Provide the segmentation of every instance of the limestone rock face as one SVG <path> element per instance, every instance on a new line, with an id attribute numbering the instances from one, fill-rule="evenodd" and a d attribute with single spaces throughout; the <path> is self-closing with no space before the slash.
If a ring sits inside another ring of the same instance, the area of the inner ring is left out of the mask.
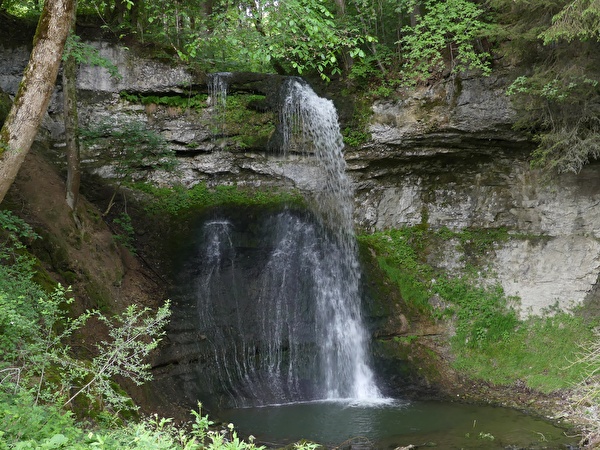
<path id="1" fill-rule="evenodd" d="M 91 43 L 97 48 L 99 56 L 113 63 L 119 70 L 120 77 L 116 78 L 111 76 L 107 69 L 99 66 L 81 65 L 78 76 L 78 89 L 92 91 L 99 93 L 118 93 L 122 91 L 145 93 L 184 93 L 186 86 L 192 85 L 193 75 L 184 67 L 165 63 L 152 59 L 141 57 L 124 47 L 114 45 L 104 42 Z"/>
<path id="2" fill-rule="evenodd" d="M 574 234 L 534 242 L 533 240 L 511 241 L 497 250 L 494 267 L 507 295 L 521 297 L 522 312 L 526 313 L 539 314 L 547 311 L 566 310 L 581 303 L 590 291 L 590 287 L 595 285 L 600 269 L 600 245 L 596 238 Z"/>
<path id="3" fill-rule="evenodd" d="M 10 96 L 6 93 L 0 89 L 0 127 L 1 127 L 9 113 L 12 104 L 12 100 Z"/>
<path id="4" fill-rule="evenodd" d="M 468 75 L 446 79 L 434 86 L 403 92 L 372 104 L 371 139 L 359 148 L 346 148 L 347 170 L 355 186 L 355 223 L 364 233 L 424 223 L 433 228 L 447 227 L 456 231 L 468 228 L 506 228 L 514 238 L 497 244 L 489 256 L 489 265 L 508 294 L 520 296 L 522 314 L 538 313 L 555 304 L 565 307 L 594 300 L 600 263 L 600 164 L 588 164 L 579 175 L 560 175 L 548 180 L 530 168 L 528 159 L 533 146 L 526 136 L 513 129 L 514 112 L 504 92 L 506 81 L 502 74 L 486 78 Z M 188 109 L 130 102 L 118 94 L 123 91 L 134 94 L 181 95 L 210 94 L 209 77 L 175 65 L 140 56 L 135 51 L 101 42 L 94 43 L 100 54 L 118 66 L 121 78 L 111 78 L 106 69 L 82 65 L 78 76 L 80 121 L 83 127 L 107 121 L 136 120 L 163 135 L 178 157 L 178 173 L 151 172 L 143 175 L 157 184 L 182 183 L 189 187 L 201 182 L 213 185 L 228 183 L 265 188 L 275 186 L 309 192 L 324 186 L 324 175 L 310 163 L 310 158 L 296 155 L 284 158 L 271 152 L 278 142 L 274 132 L 269 142 L 243 143 L 245 119 L 231 119 L 238 126 L 219 131 L 219 113 L 209 97 L 205 108 Z M 280 86 L 284 78 L 274 75 L 234 73 L 225 75 L 229 92 L 260 94 L 264 99 L 249 106 L 257 113 L 270 115 L 263 122 L 277 124 Z M 0 46 L 0 89 L 14 95 L 28 57 L 28 49 L 21 44 L 14 47 L 4 44 Z M 57 146 L 57 158 L 61 159 L 61 91 L 57 89 L 42 135 Z M 89 170 L 111 177 L 111 157 L 97 148 L 83 155 Z M 441 265 L 452 271 L 456 265 L 457 256 L 441 248 Z"/>
<path id="5" fill-rule="evenodd" d="M 348 168 L 356 183 L 356 223 L 363 231 L 374 231 L 425 224 L 435 229 L 446 227 L 456 231 L 469 228 L 506 228 L 513 236 L 506 242 L 499 242 L 487 258 L 490 270 L 508 295 L 519 297 L 521 314 L 540 314 L 555 306 L 565 309 L 593 300 L 599 271 L 600 251 L 598 247 L 600 216 L 600 164 L 589 164 L 579 175 L 565 174 L 548 179 L 530 168 L 528 159 L 532 146 L 525 137 L 512 129 L 513 113 L 499 78 L 474 79 L 447 82 L 430 89 L 413 92 L 394 101 L 381 102 L 373 105 L 372 139 L 363 148 L 347 152 Z M 438 249 L 441 266 L 448 270 L 456 269 L 456 258 L 446 249 Z"/>
<path id="6" fill-rule="evenodd" d="M 9 43 L 0 43 L 0 53 L 2 56 L 2 60 L 0 66 L 0 89 L 11 95 L 15 95 L 17 91 L 24 70 L 28 62 L 30 52 L 30 48 L 22 44 L 17 44 L 13 46 L 7 44 Z"/>

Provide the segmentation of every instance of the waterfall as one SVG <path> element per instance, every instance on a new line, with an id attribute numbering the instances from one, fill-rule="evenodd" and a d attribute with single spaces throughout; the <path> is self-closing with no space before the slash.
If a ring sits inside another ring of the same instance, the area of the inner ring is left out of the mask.
<path id="1" fill-rule="evenodd" d="M 207 82 L 208 86 L 208 103 L 213 109 L 212 120 L 213 118 L 212 131 L 213 140 L 218 136 L 224 135 L 225 131 L 225 114 L 227 101 L 228 79 L 233 75 L 229 72 L 219 72 L 210 74 L 209 73 Z"/>
<path id="2" fill-rule="evenodd" d="M 223 391 L 239 406 L 323 399 L 365 401 L 382 398 L 369 365 L 368 338 L 361 311 L 360 271 L 357 246 L 353 230 L 352 185 L 345 173 L 345 163 L 342 152 L 343 144 L 333 103 L 317 96 L 307 84 L 293 79 L 287 86 L 281 110 L 280 123 L 285 152 L 298 151 L 313 159 L 324 172 L 322 188 L 311 194 L 311 212 L 288 210 L 259 214 L 250 225 L 240 220 L 211 220 L 204 222 L 196 261 L 198 265 L 195 292 L 200 330 L 210 344 L 211 360 L 205 365 L 212 367 Z"/>
<path id="3" fill-rule="evenodd" d="M 301 79 L 291 79 L 284 85 L 285 93 L 280 115 L 284 152 L 299 150 L 308 155 L 313 154 L 317 163 L 324 173 L 324 182 L 322 188 L 313 193 L 313 209 L 322 225 L 332 230 L 325 245 L 327 252 L 318 266 L 316 301 L 316 331 L 320 344 L 320 356 L 323 368 L 326 398 L 349 397 L 359 399 L 371 399 L 381 397 L 368 362 L 368 339 L 361 314 L 360 279 L 361 275 L 358 259 L 357 245 L 353 229 L 353 187 L 345 172 L 346 166 L 342 151 L 344 146 L 335 107 L 331 101 L 320 97 Z"/>

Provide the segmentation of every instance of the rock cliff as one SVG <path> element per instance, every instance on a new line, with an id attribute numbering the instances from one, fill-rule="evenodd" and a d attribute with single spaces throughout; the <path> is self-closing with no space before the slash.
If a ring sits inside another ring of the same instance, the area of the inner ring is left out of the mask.
<path id="1" fill-rule="evenodd" d="M 484 78 L 464 75 L 427 87 L 396 93 L 388 99 L 371 103 L 370 139 L 358 148 L 346 148 L 347 169 L 355 184 L 355 221 L 358 229 L 368 232 L 419 224 L 438 229 L 505 228 L 510 238 L 496 244 L 488 254 L 487 265 L 508 294 L 520 297 L 521 314 L 538 314 L 555 305 L 564 308 L 594 302 L 600 264 L 600 183 L 599 164 L 590 164 L 578 176 L 565 174 L 548 179 L 529 167 L 528 158 L 533 144 L 512 128 L 514 113 L 504 91 L 506 78 L 500 75 Z M 284 158 L 269 150 L 277 138 L 277 99 L 281 76 L 250 74 L 224 74 L 228 93 L 256 96 L 244 105 L 227 106 L 224 113 L 216 105 L 210 77 L 166 62 L 140 56 L 135 51 L 105 43 L 94 43 L 100 54 L 118 66 L 121 78 L 115 79 L 102 67 L 81 66 L 78 79 L 80 120 L 83 127 L 106 121 L 135 120 L 162 134 L 178 157 L 178 172 L 143 174 L 158 184 L 179 183 L 189 186 L 205 181 L 209 186 L 226 183 L 265 188 L 276 186 L 310 192 L 321 185 L 322 179 L 307 157 L 296 155 Z M 28 53 L 26 46 L 0 44 L 0 89 L 10 94 L 15 93 Z M 58 89 L 39 138 L 53 143 L 59 161 L 62 135 L 60 89 Z M 204 94 L 204 106 L 191 108 L 141 101 L 144 96 L 190 97 Z M 89 170 L 110 178 L 112 160 L 101 149 L 83 156 Z M 463 263 L 451 241 L 431 260 L 446 270 L 458 270 Z M 346 99 L 333 95 L 335 104 L 346 105 Z M 261 115 L 254 128 L 243 128 L 254 120 Z M 262 139 L 248 139 L 248 134 L 262 135 Z"/>

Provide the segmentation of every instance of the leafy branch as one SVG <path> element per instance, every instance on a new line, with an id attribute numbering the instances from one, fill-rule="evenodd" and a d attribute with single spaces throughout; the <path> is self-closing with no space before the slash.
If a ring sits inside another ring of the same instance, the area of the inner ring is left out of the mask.
<path id="1" fill-rule="evenodd" d="M 111 341 L 101 341 L 97 346 L 99 353 L 91 362 L 89 366 L 80 364 L 76 364 L 74 372 L 82 378 L 90 379 L 82 386 L 65 402 L 63 406 L 70 404 L 75 398 L 84 393 L 92 400 L 94 394 L 102 394 L 114 406 L 121 406 L 129 399 L 116 393 L 111 385 L 111 378 L 117 375 L 127 378 L 139 386 L 152 378 L 149 372 L 150 365 L 144 362 L 150 352 L 156 348 L 161 338 L 165 333 L 163 329 L 167 323 L 170 315 L 170 302 L 168 301 L 153 315 L 149 314 L 150 308 L 139 309 L 136 305 L 130 305 L 122 314 L 109 319 L 99 313 L 95 313 L 99 320 L 107 326 Z"/>
<path id="2" fill-rule="evenodd" d="M 491 74 L 490 53 L 479 50 L 477 43 L 479 39 L 492 33 L 492 26 L 483 20 L 483 10 L 475 3 L 465 0 L 449 0 L 445 2 L 438 2 L 431 0 L 426 0 L 424 4 L 425 13 L 417 17 L 415 25 L 405 26 L 402 30 L 403 36 L 395 43 L 401 46 L 405 60 L 403 70 L 405 79 L 413 83 L 426 80 L 431 77 L 432 73 L 439 73 L 445 68 L 444 55 L 448 55 L 450 60 L 452 73 L 457 73 L 469 69 L 478 69 L 485 75 Z M 399 11 L 411 12 L 415 7 L 415 2 L 411 1 L 399 8 Z"/>
<path id="3" fill-rule="evenodd" d="M 87 64 L 93 66 L 102 67 L 106 69 L 113 78 L 118 79 L 122 78 L 116 65 L 106 58 L 101 56 L 97 48 L 82 41 L 80 37 L 72 33 L 70 33 L 67 39 L 63 55 L 63 61 L 65 61 L 72 56 L 77 64 Z"/>

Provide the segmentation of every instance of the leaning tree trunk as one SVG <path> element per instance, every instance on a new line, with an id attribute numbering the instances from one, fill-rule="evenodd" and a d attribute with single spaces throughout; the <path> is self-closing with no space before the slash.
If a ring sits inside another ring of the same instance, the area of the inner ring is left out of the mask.
<path id="1" fill-rule="evenodd" d="M 11 110 L 0 133 L 0 203 L 4 198 L 6 193 L 13 182 L 23 161 L 32 144 L 48 105 L 54 88 L 66 39 L 70 29 L 75 4 L 73 0 L 46 0 L 35 35 L 33 49 L 21 83 Z"/>

